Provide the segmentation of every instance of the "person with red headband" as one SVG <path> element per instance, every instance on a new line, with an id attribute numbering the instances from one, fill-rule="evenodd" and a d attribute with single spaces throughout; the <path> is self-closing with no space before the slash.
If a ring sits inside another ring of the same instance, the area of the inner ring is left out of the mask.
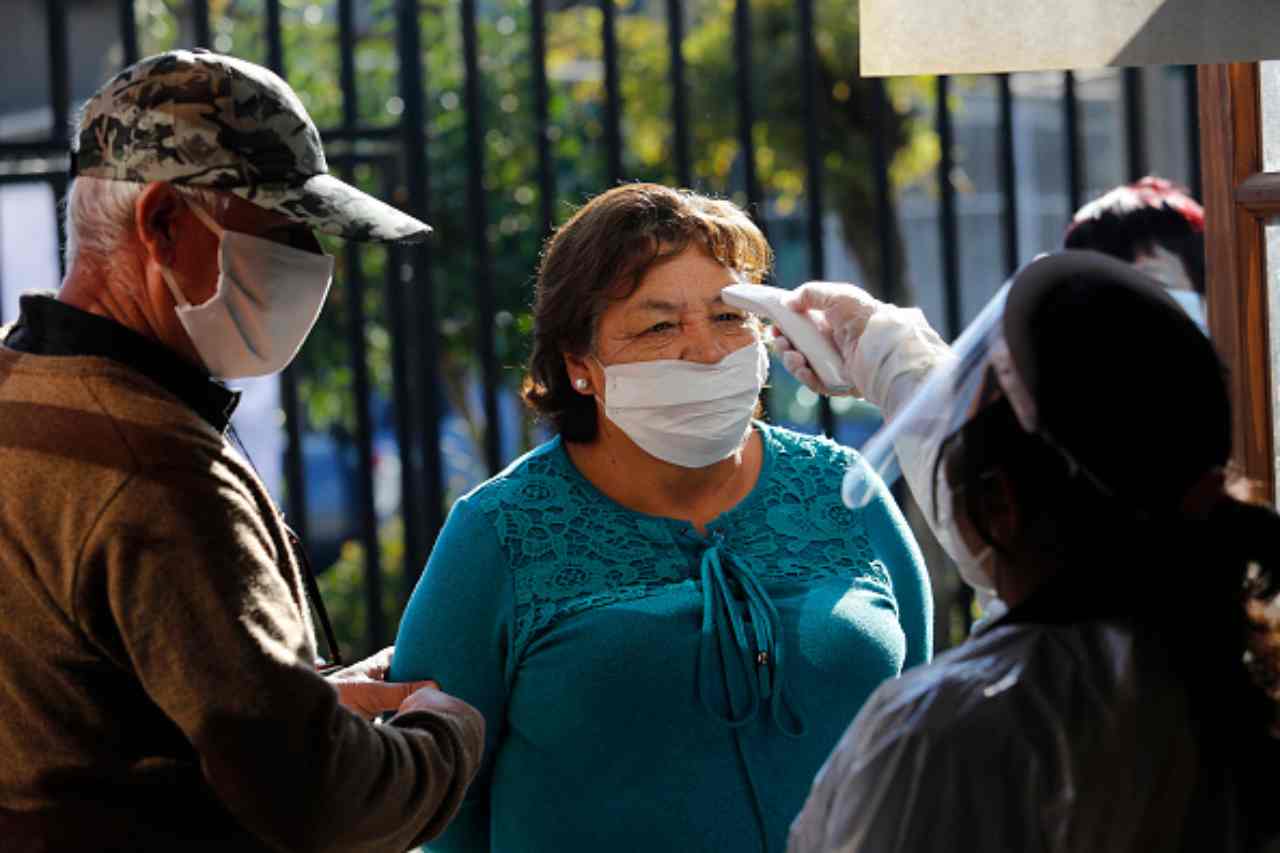
<path id="1" fill-rule="evenodd" d="M 1205 305 L 1204 210 L 1186 189 L 1162 177 L 1148 176 L 1135 182 L 1116 187 L 1085 205 L 1075 214 L 1063 237 L 1063 249 L 1092 249 L 1130 263 L 1162 283 L 1174 299 L 1181 304 L 1203 330 L 1207 331 Z"/>

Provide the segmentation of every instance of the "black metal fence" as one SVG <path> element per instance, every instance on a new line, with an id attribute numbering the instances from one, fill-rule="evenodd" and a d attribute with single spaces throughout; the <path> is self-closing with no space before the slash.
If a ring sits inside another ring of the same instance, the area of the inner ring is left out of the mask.
<path id="1" fill-rule="evenodd" d="M 483 74 L 476 24 L 492 11 L 484 0 L 460 0 L 431 7 L 460 17 L 466 148 L 464 171 L 467 246 L 428 244 L 386 251 L 379 281 L 369 280 L 363 256 L 366 248 L 344 251 L 337 287 L 342 296 L 357 462 L 358 537 L 362 544 L 366 644 L 386 643 L 393 627 L 384 589 L 384 573 L 394 567 L 403 578 L 402 597 L 412 588 L 446 511 L 440 425 L 444 410 L 439 369 L 444 347 L 435 276 L 443 252 L 468 254 L 475 334 L 471 336 L 483 414 L 482 459 L 491 473 L 505 463 L 500 394 L 510 384 L 494 334 L 501 307 L 496 293 L 486 137 Z M 602 149 L 605 186 L 637 177 L 625 165 L 623 84 L 628 71 L 619 54 L 617 27 L 620 13 L 666 17 L 669 57 L 671 177 L 681 185 L 699 186 L 692 136 L 701 116 L 691 113 L 686 56 L 687 3 L 527 0 L 527 27 L 532 133 L 520 143 L 536 149 L 537 233 L 549 234 L 563 210 L 557 184 L 563 170 L 554 151 L 548 75 L 548 16 L 576 6 L 598 5 L 603 72 Z M 360 119 L 356 0 L 336 0 L 322 9 L 335 20 L 342 119 L 322 131 L 334 170 L 347 177 L 365 174 L 365 184 L 418 217 L 433 222 L 434 185 L 446 176 L 431 168 L 427 85 L 422 27 L 424 4 L 416 0 L 391 0 L 400 112 L 395 123 L 374 126 Z M 778 59 L 800 68 L 803 141 L 805 272 L 814 279 L 827 276 L 825 159 L 820 135 L 830 103 L 817 54 L 816 0 L 796 0 L 793 6 L 795 56 Z M 68 40 L 68 0 L 48 0 L 46 4 L 52 129 L 45 140 L 0 142 L 0 185 L 44 180 L 60 199 L 66 188 L 67 123 L 71 112 L 70 61 L 79 47 Z M 383 565 L 374 495 L 375 423 L 366 304 L 378 287 L 389 340 L 390 392 L 400 463 L 400 506 L 404 540 L 398 566 Z M 932 129 L 937 138 L 936 219 L 944 333 L 956 335 L 964 320 L 957 170 L 955 80 L 939 76 L 934 82 Z M 770 199 L 757 173 L 756 130 L 775 118 L 762 113 L 753 58 L 753 2 L 737 0 L 731 11 L 738 152 L 734 178 L 748 209 L 766 226 Z M 883 81 L 865 81 L 871 137 L 868 163 L 879 239 L 878 278 L 863 282 L 891 299 L 902 272 L 896 244 L 891 97 Z M 998 161 L 1001 224 L 998 235 L 1005 272 L 1026 259 L 1019 235 L 1019 168 L 1015 131 L 1016 95 L 1007 74 L 996 76 L 999 121 L 990 143 Z M 281 377 L 288 515 L 307 542 L 308 492 L 303 454 L 305 422 L 302 365 L 294 365 Z M 1085 198 L 1089 168 L 1076 75 L 1062 73 L 1061 120 L 1065 143 L 1063 222 Z M 1137 70 L 1123 75 L 1124 146 L 1127 177 L 1137 178 L 1149 170 L 1146 121 L 1150 113 Z M 291 57 L 286 54 L 281 0 L 258 0 L 265 63 L 288 79 Z M 1194 73 L 1183 68 L 1186 172 L 1199 193 Z M 123 64 L 135 62 L 140 53 L 136 0 L 120 0 L 116 20 Z M 210 0 L 190 0 L 183 9 L 196 45 L 214 47 Z M 817 405 L 817 428 L 834 435 L 840 419 L 827 400 Z"/>

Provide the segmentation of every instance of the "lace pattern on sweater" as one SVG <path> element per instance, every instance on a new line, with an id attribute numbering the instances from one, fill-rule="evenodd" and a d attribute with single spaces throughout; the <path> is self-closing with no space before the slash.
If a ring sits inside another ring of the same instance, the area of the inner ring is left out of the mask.
<path id="1" fill-rule="evenodd" d="M 474 498 L 492 524 L 513 579 L 516 653 L 520 656 L 531 641 L 564 618 L 591 609 L 645 597 L 674 584 L 696 581 L 699 563 L 678 546 L 671 522 L 628 510 L 602 495 L 577 472 L 561 447 L 555 444 L 539 449 L 477 492 Z M 875 553 L 861 513 L 847 509 L 839 498 L 842 476 L 857 455 L 824 438 L 765 428 L 760 432 L 772 457 L 755 489 L 742 502 L 711 525 L 722 534 L 721 545 L 748 566 L 761 583 L 772 583 L 841 576 L 880 588 L 892 597 L 888 571 Z"/>

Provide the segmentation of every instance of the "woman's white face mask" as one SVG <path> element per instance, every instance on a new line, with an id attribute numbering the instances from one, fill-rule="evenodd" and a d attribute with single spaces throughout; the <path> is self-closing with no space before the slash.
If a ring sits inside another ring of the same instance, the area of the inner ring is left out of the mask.
<path id="1" fill-rule="evenodd" d="M 190 206 L 191 211 L 220 239 L 219 256 L 220 273 L 215 294 L 203 304 L 192 306 L 185 298 L 168 268 L 161 271 L 176 303 L 175 312 L 210 374 L 223 380 L 267 375 L 280 371 L 291 362 L 315 324 L 330 287 L 334 262 L 332 256 L 309 252 L 239 232 L 226 230 L 195 204 Z"/>
<path id="2" fill-rule="evenodd" d="M 714 364 L 670 359 L 603 365 L 605 380 L 604 408 L 606 416 L 647 453 L 661 460 L 687 468 L 703 468 L 735 454 L 747 436 L 757 402 L 768 375 L 769 357 L 763 345 L 757 340 L 733 352 Z"/>

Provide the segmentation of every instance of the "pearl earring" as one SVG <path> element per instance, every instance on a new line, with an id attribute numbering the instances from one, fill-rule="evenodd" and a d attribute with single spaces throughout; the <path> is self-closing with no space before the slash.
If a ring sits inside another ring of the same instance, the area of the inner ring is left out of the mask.
<path id="1" fill-rule="evenodd" d="M 588 386 L 588 381 L 584 378 L 578 378 L 574 380 L 574 386 L 577 390 L 582 391 L 586 390 Z"/>

